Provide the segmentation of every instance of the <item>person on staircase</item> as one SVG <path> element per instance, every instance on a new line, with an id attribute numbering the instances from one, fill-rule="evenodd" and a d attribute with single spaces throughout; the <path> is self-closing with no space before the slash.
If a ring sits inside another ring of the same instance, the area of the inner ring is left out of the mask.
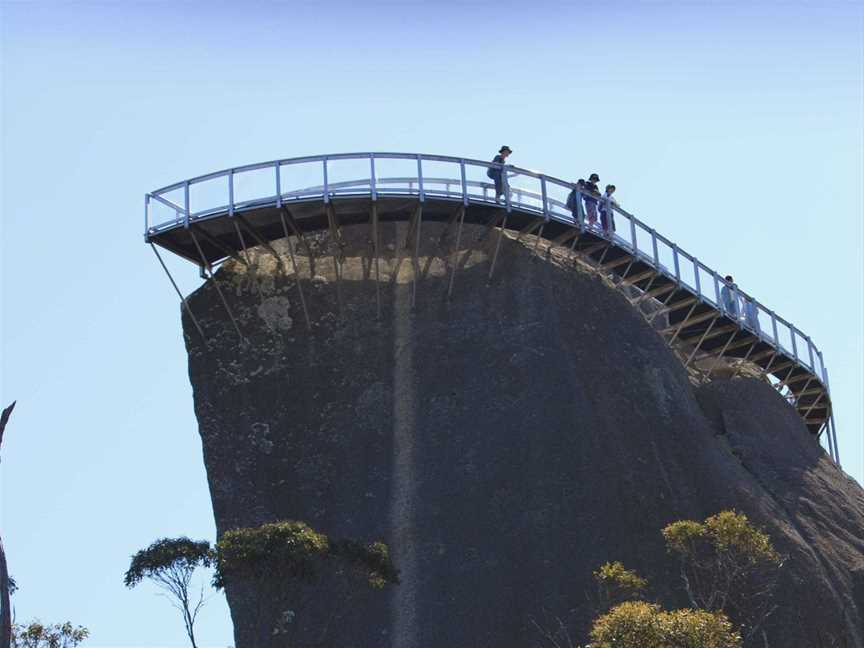
<path id="1" fill-rule="evenodd" d="M 721 300 L 723 308 L 728 316 L 737 322 L 739 318 L 739 312 L 737 292 L 737 287 L 732 276 L 728 275 L 724 277 L 725 284 L 721 290 Z"/>

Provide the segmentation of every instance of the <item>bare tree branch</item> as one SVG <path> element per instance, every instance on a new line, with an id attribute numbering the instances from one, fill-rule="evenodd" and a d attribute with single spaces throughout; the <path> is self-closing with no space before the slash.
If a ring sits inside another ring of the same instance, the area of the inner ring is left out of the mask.
<path id="1" fill-rule="evenodd" d="M 0 537 L 0 648 L 10 648 L 11 640 L 11 612 L 8 569 L 2 539 Z M 14 402 L 4 409 L 0 417 L 0 446 L 2 446 L 3 435 L 10 416 L 15 406 L 16 402 Z"/>

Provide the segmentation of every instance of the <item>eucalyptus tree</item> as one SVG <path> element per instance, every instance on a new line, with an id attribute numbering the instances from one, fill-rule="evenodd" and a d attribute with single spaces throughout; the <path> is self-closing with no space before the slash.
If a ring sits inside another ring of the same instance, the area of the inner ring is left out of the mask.
<path id="1" fill-rule="evenodd" d="M 181 613 L 187 635 L 193 648 L 197 648 L 194 630 L 196 620 L 207 599 L 204 594 L 204 586 L 196 593 L 192 586 L 193 573 L 200 567 L 209 567 L 213 562 L 213 556 L 209 541 L 194 541 L 184 537 L 178 538 L 164 538 L 156 541 L 146 548 L 137 552 L 133 557 L 129 568 L 124 577 L 125 586 L 132 588 L 145 579 L 149 579 L 163 589 L 171 602 Z"/>

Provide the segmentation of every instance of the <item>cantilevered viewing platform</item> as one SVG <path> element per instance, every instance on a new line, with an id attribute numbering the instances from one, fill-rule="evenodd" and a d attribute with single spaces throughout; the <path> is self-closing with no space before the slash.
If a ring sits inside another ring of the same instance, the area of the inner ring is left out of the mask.
<path id="1" fill-rule="evenodd" d="M 565 247 L 612 278 L 635 306 L 651 302 L 666 324 L 661 331 L 671 346 L 685 350 L 684 364 L 707 360 L 710 367 L 728 360 L 748 361 L 788 399 L 813 435 L 822 440 L 835 462 L 839 460 L 827 375 L 822 354 L 806 334 L 733 284 L 728 286 L 720 275 L 631 214 L 612 204 L 616 231 L 604 231 L 586 223 L 581 199 L 576 201 L 573 213 L 566 205 L 574 184 L 536 172 L 505 164 L 505 193 L 499 203 L 487 172 L 493 164 L 477 160 L 434 155 L 395 153 L 350 153 L 286 159 L 233 168 L 186 180 L 151 192 L 145 195 L 145 238 L 162 262 L 157 246 L 200 266 L 202 274 L 227 258 L 242 258 L 247 247 L 268 246 L 272 240 L 293 237 L 300 242 L 305 234 L 326 229 L 336 235 L 343 226 L 365 224 L 374 233 L 381 222 L 406 221 L 415 226 L 424 220 L 452 223 L 460 234 L 464 222 L 535 236 L 539 252 Z M 496 262 L 493 255 L 490 278 Z"/>

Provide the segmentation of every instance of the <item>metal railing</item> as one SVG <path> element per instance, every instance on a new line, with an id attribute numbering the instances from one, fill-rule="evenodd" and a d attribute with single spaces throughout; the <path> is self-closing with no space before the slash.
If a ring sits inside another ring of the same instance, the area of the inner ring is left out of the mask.
<path id="1" fill-rule="evenodd" d="M 422 202 L 429 199 L 496 205 L 509 211 L 516 210 L 575 227 L 611 241 L 673 281 L 754 335 L 811 372 L 828 392 L 828 377 L 822 354 L 809 336 L 733 284 L 727 283 L 718 273 L 618 205 L 599 198 L 618 223 L 617 230 L 597 228 L 586 222 L 581 191 L 574 184 L 530 170 L 471 159 L 435 155 L 363 152 L 284 159 L 232 168 L 192 178 L 153 191 L 145 195 L 145 239 L 149 240 L 160 233 L 199 221 L 263 207 L 353 197 L 411 196 Z M 487 173 L 492 169 L 499 172 L 504 189 L 503 199 L 497 202 L 494 182 Z M 576 197 L 573 211 L 567 205 L 572 191 Z"/>

